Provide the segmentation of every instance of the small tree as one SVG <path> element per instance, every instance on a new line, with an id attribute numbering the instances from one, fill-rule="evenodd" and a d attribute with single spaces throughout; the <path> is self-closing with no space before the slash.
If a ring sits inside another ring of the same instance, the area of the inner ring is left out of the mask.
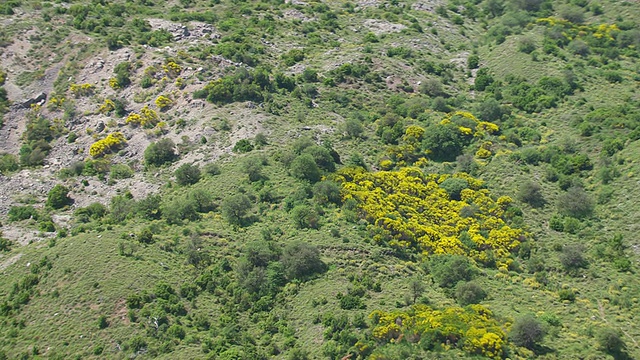
<path id="1" fill-rule="evenodd" d="M 420 85 L 420 91 L 425 94 L 432 97 L 445 96 L 447 95 L 443 88 L 442 82 L 438 79 L 428 79 Z"/>
<path id="2" fill-rule="evenodd" d="M 456 126 L 451 124 L 447 125 L 438 125 L 428 127 L 424 135 L 423 145 L 424 149 L 432 151 L 430 157 L 439 161 L 453 161 L 457 156 L 461 154 L 468 141 Z"/>
<path id="3" fill-rule="evenodd" d="M 234 224 L 240 224 L 247 213 L 250 209 L 252 205 L 250 199 L 246 195 L 242 194 L 237 194 L 228 197 L 223 200 L 221 207 L 222 214 L 229 223 Z"/>
<path id="4" fill-rule="evenodd" d="M 198 166 L 190 164 L 182 164 L 175 172 L 176 180 L 179 185 L 183 186 L 195 184 L 199 181 L 201 176 L 201 172 Z"/>
<path id="5" fill-rule="evenodd" d="M 532 181 L 526 181 L 520 185 L 517 196 L 520 201 L 527 203 L 533 207 L 539 207 L 543 206 L 545 202 L 544 198 L 542 194 L 542 189 L 540 185 Z"/>
<path id="6" fill-rule="evenodd" d="M 303 180 L 307 180 L 313 183 L 319 181 L 321 177 L 321 173 L 319 168 L 311 154 L 302 154 L 294 159 L 291 165 L 290 170 L 291 174 L 295 177 Z"/>
<path id="7" fill-rule="evenodd" d="M 352 138 L 352 139 L 361 137 L 363 132 L 364 132 L 364 128 L 359 120 L 351 118 L 345 121 L 345 131 L 348 138 Z"/>
<path id="8" fill-rule="evenodd" d="M 296 227 L 301 229 L 306 228 L 310 228 L 317 229 L 319 225 L 319 216 L 317 212 L 311 207 L 307 205 L 299 205 L 292 208 L 291 215 L 296 226 Z"/>
<path id="9" fill-rule="evenodd" d="M 587 267 L 588 263 L 584 256 L 584 247 L 581 245 L 568 245 L 563 248 L 560 258 L 561 263 L 567 272 L 574 272 L 581 268 Z"/>
<path id="10" fill-rule="evenodd" d="M 593 211 L 594 205 L 593 201 L 586 191 L 581 186 L 572 186 L 563 194 L 559 196 L 557 205 L 559 213 L 566 216 L 570 216 L 579 219 L 587 217 L 591 215 Z"/>
<path id="11" fill-rule="evenodd" d="M 57 183 L 49 192 L 48 197 L 46 202 L 46 206 L 55 209 L 59 209 L 64 207 L 73 203 L 73 201 L 68 195 L 70 190 L 66 187 Z"/>
<path id="12" fill-rule="evenodd" d="M 426 288 L 424 284 L 424 282 L 422 278 L 418 277 L 419 278 L 414 278 L 410 283 L 410 289 L 412 297 L 413 303 L 414 304 L 415 304 L 417 300 L 424 292 Z"/>
<path id="13" fill-rule="evenodd" d="M 456 287 L 455 298 L 460 304 L 464 306 L 471 304 L 476 304 L 485 299 L 487 294 L 479 285 L 474 282 L 468 282 L 464 283 L 460 282 Z"/>
<path id="14" fill-rule="evenodd" d="M 545 331 L 540 322 L 532 315 L 525 315 L 515 320 L 510 332 L 509 336 L 512 342 L 519 346 L 525 347 L 529 349 L 533 349 L 535 345 L 541 341 L 545 335 Z"/>
<path id="15" fill-rule="evenodd" d="M 304 279 L 316 273 L 322 272 L 326 270 L 326 266 L 320 258 L 320 252 L 315 246 L 302 242 L 296 242 L 288 245 L 284 250 L 280 260 L 283 266 L 287 278 L 291 280 L 294 279 Z"/>
<path id="16" fill-rule="evenodd" d="M 257 156 L 253 156 L 245 159 L 242 163 L 242 171 L 247 174 L 250 182 L 255 182 L 263 179 L 262 169 L 263 169 L 265 162 L 264 158 Z"/>
<path id="17" fill-rule="evenodd" d="M 313 188 L 314 197 L 319 204 L 324 205 L 329 203 L 333 203 L 338 205 L 341 203 L 340 188 L 339 184 L 333 181 L 329 180 L 325 180 L 315 184 Z"/>

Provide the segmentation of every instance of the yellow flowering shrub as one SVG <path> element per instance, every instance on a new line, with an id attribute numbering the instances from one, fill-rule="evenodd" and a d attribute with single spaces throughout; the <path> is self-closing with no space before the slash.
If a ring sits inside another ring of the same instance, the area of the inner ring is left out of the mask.
<path id="1" fill-rule="evenodd" d="M 66 100 L 64 97 L 60 96 L 52 96 L 48 102 L 46 107 L 50 110 L 58 109 L 62 107 L 64 104 Z"/>
<path id="2" fill-rule="evenodd" d="M 161 65 L 163 70 L 169 77 L 174 78 L 178 76 L 182 71 L 182 67 L 178 64 L 173 61 L 168 61 L 165 65 Z"/>
<path id="3" fill-rule="evenodd" d="M 75 97 L 87 96 L 92 94 L 95 90 L 95 86 L 91 84 L 87 83 L 81 84 L 76 84 L 74 83 L 70 85 L 69 90 Z"/>
<path id="4" fill-rule="evenodd" d="M 385 160 L 380 161 L 380 168 L 384 170 L 390 170 L 392 169 L 394 165 L 393 161 L 392 161 L 388 159 L 383 159 Z"/>
<path id="5" fill-rule="evenodd" d="M 490 122 L 481 121 L 469 112 L 461 111 L 456 111 L 448 114 L 445 117 L 440 123 L 441 125 L 456 124 L 461 133 L 465 135 L 472 135 L 481 138 L 488 134 L 492 134 L 499 131 L 499 126 Z M 469 126 L 475 123 L 475 131 Z"/>
<path id="6" fill-rule="evenodd" d="M 112 89 L 117 90 L 121 88 L 120 84 L 116 78 L 110 78 L 109 81 L 109 85 Z"/>
<path id="7" fill-rule="evenodd" d="M 169 98 L 163 95 L 160 95 L 155 101 L 156 107 L 157 105 L 159 109 L 163 110 L 169 107 L 173 104 L 173 101 Z"/>
<path id="8" fill-rule="evenodd" d="M 125 121 L 127 124 L 131 124 L 148 128 L 155 126 L 158 123 L 159 119 L 157 112 L 149 108 L 146 104 L 140 111 L 140 113 L 132 113 L 128 115 Z"/>
<path id="9" fill-rule="evenodd" d="M 408 311 L 399 310 L 388 312 L 375 310 L 368 316 L 374 323 L 372 334 L 375 339 L 382 342 L 393 343 L 402 336 L 413 339 L 417 342 L 423 337 L 434 343 L 439 343 L 444 348 L 455 347 L 463 350 L 468 353 L 498 359 L 503 358 L 506 342 L 506 335 L 501 326 L 493 317 L 491 311 L 481 305 L 472 305 L 466 308 L 454 306 L 442 309 L 434 309 L 425 305 L 415 305 Z"/>
<path id="10" fill-rule="evenodd" d="M 475 154 L 475 156 L 481 159 L 485 159 L 491 157 L 492 153 L 488 150 L 484 148 L 480 148 Z"/>
<path id="11" fill-rule="evenodd" d="M 560 19 L 552 17 L 545 18 L 541 18 L 536 21 L 539 24 L 551 27 L 559 26 L 563 27 L 565 31 L 562 33 L 566 38 L 570 40 L 581 37 L 591 36 L 597 39 L 611 40 L 611 41 L 615 40 L 615 34 L 621 30 L 614 24 L 583 24 L 585 25 L 576 24 L 564 19 Z"/>
<path id="12" fill-rule="evenodd" d="M 89 150 L 90 155 L 95 158 L 103 156 L 108 153 L 115 151 L 126 145 L 126 140 L 123 134 L 119 132 L 114 132 L 116 133 L 109 134 L 106 138 L 99 140 L 93 144 L 91 146 Z"/>
<path id="13" fill-rule="evenodd" d="M 482 262 L 488 260 L 487 251 L 492 251 L 498 265 L 505 264 L 512 252 L 527 235 L 520 229 L 511 228 L 502 218 L 511 201 L 507 196 L 494 200 L 488 190 L 483 188 L 483 181 L 464 173 L 448 174 L 423 174 L 418 167 L 406 167 L 395 171 L 383 171 L 371 173 L 359 168 L 344 168 L 335 175 L 335 179 L 342 184 L 342 195 L 344 200 L 355 199 L 358 203 L 361 215 L 369 223 L 373 233 L 373 240 L 400 249 L 412 248 L 425 254 L 454 254 L 465 255 Z M 449 194 L 439 185 L 450 178 L 463 179 L 468 186 L 460 192 L 460 200 L 450 199 Z M 476 209 L 472 216 L 465 215 L 471 207 Z M 462 238 L 471 239 L 474 245 L 461 241 Z"/>
<path id="14" fill-rule="evenodd" d="M 107 114 L 115 110 L 115 104 L 112 100 L 108 99 L 105 99 L 104 105 L 103 103 L 98 110 L 98 112 L 103 114 Z"/>
<path id="15" fill-rule="evenodd" d="M 429 140 L 425 129 L 416 125 L 409 125 L 399 140 L 397 145 L 391 145 L 386 148 L 386 157 L 396 166 L 424 166 L 425 162 L 433 152 L 433 147 L 424 144 L 423 140 Z M 469 112 L 461 111 L 456 111 L 448 114 L 435 126 L 451 126 L 462 134 L 465 138 L 464 142 L 468 144 L 475 138 L 481 140 L 487 136 L 500 132 L 499 126 L 491 122 L 481 121 Z M 487 158 L 492 155 L 490 148 L 484 147 L 486 151 L 481 151 L 478 157 Z M 385 169 L 391 169 L 388 165 Z M 489 141 L 484 143 L 492 144 Z"/>
<path id="16" fill-rule="evenodd" d="M 132 113 L 128 115 L 125 121 L 127 124 L 131 123 L 136 125 L 140 125 L 141 121 L 142 123 L 142 118 L 139 114 L 135 113 Z"/>

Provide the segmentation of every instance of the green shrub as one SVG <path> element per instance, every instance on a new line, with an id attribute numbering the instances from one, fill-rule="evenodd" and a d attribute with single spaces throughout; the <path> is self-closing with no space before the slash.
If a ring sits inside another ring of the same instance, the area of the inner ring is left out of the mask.
<path id="1" fill-rule="evenodd" d="M 300 49 L 292 49 L 286 53 L 281 56 L 281 57 L 284 62 L 286 66 L 292 66 L 299 62 L 303 61 L 305 57 L 304 52 Z"/>
<path id="2" fill-rule="evenodd" d="M 575 24 L 582 24 L 584 21 L 584 11 L 578 7 L 574 6 L 564 6 L 560 8 L 559 13 L 560 17 L 571 22 Z"/>
<path id="3" fill-rule="evenodd" d="M 573 234 L 577 233 L 582 227 L 582 226 L 581 222 L 577 219 L 570 217 L 564 218 L 563 229 L 562 231 L 566 233 Z"/>
<path id="4" fill-rule="evenodd" d="M 200 215 L 198 212 L 198 205 L 195 199 L 183 196 L 163 203 L 161 209 L 162 217 L 170 224 L 182 224 L 183 220 L 195 221 L 200 219 Z"/>
<path id="5" fill-rule="evenodd" d="M 88 219 L 93 219 L 95 220 L 103 218 L 107 213 L 107 209 L 102 203 L 94 202 L 86 207 L 77 209 L 74 213 L 74 216 L 79 217 L 86 217 L 88 222 Z"/>
<path id="6" fill-rule="evenodd" d="M 256 148 L 261 148 L 268 144 L 268 140 L 266 135 L 263 133 L 259 133 L 254 137 L 254 141 L 253 141 Z"/>
<path id="7" fill-rule="evenodd" d="M 183 164 L 175 171 L 175 175 L 177 183 L 182 186 L 191 185 L 196 183 L 200 180 L 201 172 L 198 166 L 190 164 Z"/>
<path id="8" fill-rule="evenodd" d="M 10 222 L 19 221 L 33 218 L 33 219 L 38 221 L 39 215 L 36 209 L 33 206 L 28 205 L 24 206 L 12 206 L 9 210 L 7 214 Z"/>
<path id="9" fill-rule="evenodd" d="M 70 190 L 66 187 L 62 185 L 57 184 L 49 191 L 46 203 L 46 206 L 55 209 L 59 209 L 72 204 L 73 200 L 68 196 Z"/>
<path id="10" fill-rule="evenodd" d="M 54 232 L 56 231 L 55 224 L 50 220 L 46 220 L 40 222 L 38 227 L 39 231 L 46 232 Z"/>
<path id="11" fill-rule="evenodd" d="M 444 97 L 447 95 L 443 87 L 442 82 L 438 79 L 428 79 L 420 85 L 420 92 L 434 98 L 440 96 Z"/>
<path id="12" fill-rule="evenodd" d="M 161 218 L 161 199 L 160 195 L 155 194 L 151 194 L 146 197 L 137 201 L 133 202 L 131 209 L 131 213 L 136 215 L 143 219 L 148 220 L 152 220 Z"/>
<path id="13" fill-rule="evenodd" d="M 205 165 L 204 165 L 203 169 L 204 173 L 205 173 L 211 176 L 219 175 L 221 173 L 221 169 L 219 165 L 215 163 L 209 163 Z"/>
<path id="14" fill-rule="evenodd" d="M 518 42 L 518 51 L 528 54 L 532 53 L 536 48 L 536 44 L 533 38 L 529 37 L 522 37 Z"/>
<path id="15" fill-rule="evenodd" d="M 467 257 L 458 255 L 432 255 L 429 261 L 429 268 L 431 275 L 438 286 L 446 288 L 452 288 L 456 286 L 458 282 L 471 280 L 475 274 L 475 271 L 470 261 Z"/>
<path id="16" fill-rule="evenodd" d="M 0 174 L 5 174 L 5 175 L 15 171 L 19 169 L 19 164 L 18 160 L 15 155 L 9 154 L 1 154 L 0 157 Z"/>
<path id="17" fill-rule="evenodd" d="M 360 297 L 350 294 L 346 294 L 339 298 L 340 304 L 340 308 L 344 310 L 364 309 L 365 305 Z"/>
<path id="18" fill-rule="evenodd" d="M 176 324 L 172 324 L 167 330 L 167 334 L 169 337 L 178 339 L 183 340 L 186 335 L 186 333 L 183 327 L 179 325 Z"/>
<path id="19" fill-rule="evenodd" d="M 354 139 L 356 138 L 360 138 L 362 135 L 364 131 L 364 127 L 363 126 L 359 120 L 352 118 L 350 118 L 345 121 L 345 132 L 348 138 Z"/>
<path id="20" fill-rule="evenodd" d="M 145 149 L 144 155 L 145 163 L 150 166 L 161 166 L 165 164 L 173 162 L 177 159 L 177 155 L 175 152 L 175 145 L 173 141 L 169 139 L 163 139 L 151 144 Z"/>
<path id="21" fill-rule="evenodd" d="M 333 181 L 329 180 L 325 180 L 315 184 L 313 187 L 313 193 L 314 197 L 319 204 L 323 205 L 331 203 L 338 205 L 341 203 L 340 188 L 339 184 Z"/>
<path id="22" fill-rule="evenodd" d="M 111 166 L 110 171 L 110 178 L 116 180 L 125 179 L 133 177 L 134 173 L 132 168 L 129 166 L 125 164 L 115 164 Z"/>
<path id="23" fill-rule="evenodd" d="M 104 329 L 108 327 L 109 325 L 109 324 L 105 315 L 101 315 L 98 319 L 97 323 L 99 329 Z"/>
<path id="24" fill-rule="evenodd" d="M 0 231 L 0 251 L 7 252 L 5 251 L 10 251 L 12 246 L 13 246 L 13 242 L 6 238 L 2 237 L 2 233 Z"/>
<path id="25" fill-rule="evenodd" d="M 558 296 L 561 301 L 565 301 L 574 302 L 576 297 L 575 293 L 573 290 L 569 289 L 562 289 L 558 291 Z"/>
<path id="26" fill-rule="evenodd" d="M 242 139 L 237 142 L 236 143 L 233 148 L 233 152 L 240 153 L 246 153 L 252 151 L 254 148 L 254 146 L 249 139 Z"/>
<path id="27" fill-rule="evenodd" d="M 487 89 L 495 81 L 493 77 L 489 72 L 490 71 L 486 68 L 482 68 L 477 71 L 476 77 L 474 81 L 474 88 L 478 91 L 483 91 Z"/>
<path id="28" fill-rule="evenodd" d="M 154 235 L 152 231 L 148 228 L 145 228 L 139 232 L 136 236 L 137 240 L 142 243 L 146 244 L 150 244 L 154 242 Z"/>
<path id="29" fill-rule="evenodd" d="M 507 109 L 502 107 L 498 101 L 495 98 L 491 97 L 477 105 L 476 112 L 478 117 L 484 121 L 493 122 L 499 121 L 502 117 L 504 115 L 508 114 L 509 112 Z"/>
<path id="30" fill-rule="evenodd" d="M 608 156 L 612 156 L 624 148 L 624 141 L 618 138 L 609 138 L 611 139 L 606 139 L 603 144 L 602 151 L 602 153 Z"/>
<path id="31" fill-rule="evenodd" d="M 263 100 L 262 89 L 271 87 L 268 74 L 258 69 L 251 73 L 244 68 L 238 68 L 233 75 L 228 75 L 218 80 L 212 82 L 205 86 L 206 96 L 208 101 L 218 104 L 225 104 L 240 101 L 255 101 L 259 102 Z M 241 61 L 246 62 L 247 58 Z M 202 96 L 199 92 L 197 96 Z"/>
<path id="32" fill-rule="evenodd" d="M 475 69 L 479 67 L 479 64 L 480 60 L 478 55 L 476 54 L 470 54 L 467 60 L 467 68 L 471 70 L 471 69 Z"/>
<path id="33" fill-rule="evenodd" d="M 459 178 L 454 178 L 452 177 L 447 179 L 440 184 L 440 187 L 444 189 L 452 200 L 456 200 L 461 201 L 461 194 L 462 190 L 467 189 L 469 186 L 467 181 L 463 179 Z"/>
<path id="34" fill-rule="evenodd" d="M 265 179 L 262 173 L 266 160 L 261 156 L 254 156 L 246 158 L 242 161 L 242 171 L 248 175 L 249 181 L 254 182 Z"/>

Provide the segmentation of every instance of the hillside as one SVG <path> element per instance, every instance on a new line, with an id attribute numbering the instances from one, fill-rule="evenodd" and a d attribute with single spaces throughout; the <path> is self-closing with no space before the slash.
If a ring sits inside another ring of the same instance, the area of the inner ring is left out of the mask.
<path id="1" fill-rule="evenodd" d="M 125 0 L 7 0 L 0 3 L 0 297 L 0 359 L 122 359 L 126 358 L 197 359 L 640 359 L 640 280 L 636 274 L 640 267 L 640 209 L 634 196 L 640 172 L 640 35 L 638 2 L 605 0 L 365 0 L 359 1 Z"/>

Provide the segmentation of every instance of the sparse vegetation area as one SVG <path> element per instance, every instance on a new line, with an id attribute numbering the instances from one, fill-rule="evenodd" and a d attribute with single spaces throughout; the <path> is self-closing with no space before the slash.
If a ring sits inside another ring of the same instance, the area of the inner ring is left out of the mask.
<path id="1" fill-rule="evenodd" d="M 639 4 L 628 1 L 480 0 L 476 1 L 244 2 L 224 0 L 45 2 L 9 0 L 0 5 L 0 208 L 0 359 L 148 358 L 205 359 L 632 359 L 640 357 L 638 315 L 640 245 L 636 236 L 640 210 L 634 197 L 640 172 Z"/>

